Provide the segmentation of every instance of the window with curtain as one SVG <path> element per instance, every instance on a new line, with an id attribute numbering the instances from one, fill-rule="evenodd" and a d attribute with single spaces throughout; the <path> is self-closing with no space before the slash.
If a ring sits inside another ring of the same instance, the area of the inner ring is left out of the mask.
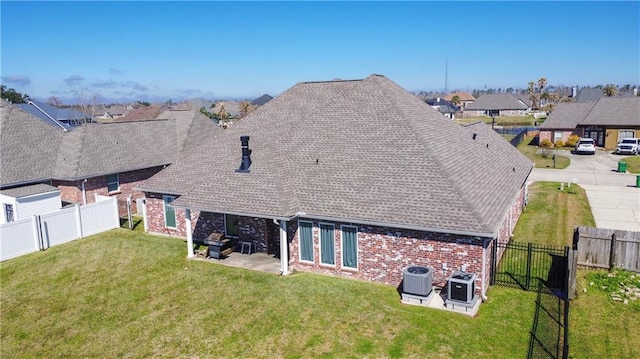
<path id="1" fill-rule="evenodd" d="M 171 228 L 176 228 L 176 219 L 175 208 L 167 205 L 174 201 L 176 197 L 172 196 L 164 195 L 163 197 L 163 201 L 165 221 L 165 226 Z"/>
<path id="2" fill-rule="evenodd" d="M 225 235 L 231 237 L 238 237 L 238 216 L 236 215 L 229 214 L 225 214 Z"/>
<path id="3" fill-rule="evenodd" d="M 312 222 L 299 221 L 298 225 L 299 237 L 299 242 L 300 260 L 304 261 L 314 262 L 313 243 L 313 226 Z"/>
<path id="4" fill-rule="evenodd" d="M 334 224 L 319 224 L 320 232 L 320 242 L 321 262 L 322 264 L 335 265 L 335 252 L 334 243 L 335 239 L 334 234 Z"/>
<path id="5" fill-rule="evenodd" d="M 342 266 L 348 268 L 352 268 L 357 269 L 357 227 L 349 226 L 342 226 Z"/>

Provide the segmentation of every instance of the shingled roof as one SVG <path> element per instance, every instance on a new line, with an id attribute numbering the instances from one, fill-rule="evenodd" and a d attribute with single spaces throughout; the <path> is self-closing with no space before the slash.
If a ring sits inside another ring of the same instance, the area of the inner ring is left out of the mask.
<path id="1" fill-rule="evenodd" d="M 54 179 L 74 180 L 153 167 L 172 163 L 179 155 L 180 151 L 192 149 L 198 143 L 204 142 L 215 133 L 222 130 L 211 120 L 196 110 L 184 111 L 166 111 L 162 113 L 163 120 L 101 124 L 90 123 L 79 126 L 73 131 L 65 132 L 47 124 L 12 105 L 2 106 L 2 124 L 1 131 L 2 139 L 0 157 L 1 170 L 0 184 L 4 187 Z"/>
<path id="2" fill-rule="evenodd" d="M 372 75 L 362 80 L 299 83 L 252 113 L 232 127 L 201 146 L 145 182 L 140 190 L 181 195 L 172 205 L 180 207 L 269 218 L 290 218 L 302 211 L 307 217 L 396 227 L 493 236 L 503 222 L 532 168 L 532 163 L 483 123 L 462 127 L 455 124 L 413 95 L 381 75 Z M 237 173 L 241 158 L 240 135 L 249 135 L 252 163 L 249 173 Z"/>
<path id="3" fill-rule="evenodd" d="M 527 105 L 520 101 L 510 94 L 483 94 L 476 100 L 465 107 L 465 110 L 527 110 Z"/>
<path id="4" fill-rule="evenodd" d="M 576 127 L 585 117 L 594 106 L 593 101 L 588 103 L 561 103 L 557 104 L 554 110 L 549 116 L 539 127 L 541 130 L 552 129 L 575 129 Z"/>
<path id="5" fill-rule="evenodd" d="M 603 97 L 599 99 L 588 114 L 579 125 L 597 125 L 620 126 L 627 126 L 636 127 L 640 126 L 640 97 L 636 96 L 632 97 Z"/>

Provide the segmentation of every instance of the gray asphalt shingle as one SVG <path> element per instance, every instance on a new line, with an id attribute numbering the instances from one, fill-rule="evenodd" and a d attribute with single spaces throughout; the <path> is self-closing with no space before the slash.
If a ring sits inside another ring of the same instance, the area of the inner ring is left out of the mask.
<path id="1" fill-rule="evenodd" d="M 578 124 L 580 123 L 594 106 L 594 102 L 588 102 L 586 103 L 561 103 L 557 104 L 554 110 L 549 116 L 539 127 L 541 130 L 550 129 L 575 129 Z"/>
<path id="2" fill-rule="evenodd" d="M 409 228 L 430 228 L 456 232 L 494 233 L 505 218 L 517 194 L 532 168 L 532 163 L 483 123 L 462 127 L 449 120 L 419 99 L 383 76 L 372 75 L 362 80 L 299 83 L 261 107 L 226 131 L 219 134 L 144 183 L 142 188 L 149 191 L 182 194 L 173 205 L 215 212 L 252 214 L 267 217 L 289 217 L 304 211 L 308 216 L 358 222 L 376 223 Z M 241 158 L 240 135 L 249 135 L 252 163 L 249 173 L 237 173 Z"/>
<path id="3" fill-rule="evenodd" d="M 465 110 L 526 110 L 528 106 L 521 102 L 511 94 L 483 94 L 476 100 L 465 107 Z"/>

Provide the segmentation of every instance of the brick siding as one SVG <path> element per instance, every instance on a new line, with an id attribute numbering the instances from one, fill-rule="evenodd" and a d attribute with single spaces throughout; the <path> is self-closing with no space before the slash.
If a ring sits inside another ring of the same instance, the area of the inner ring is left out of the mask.
<path id="1" fill-rule="evenodd" d="M 344 222 L 331 222 L 300 218 L 313 223 L 313 244 L 314 258 L 312 263 L 300 261 L 298 220 L 287 222 L 287 231 L 289 246 L 289 261 L 291 269 L 352 278 L 399 286 L 402 280 L 402 270 L 412 264 L 432 267 L 434 271 L 433 284 L 443 287 L 452 273 L 465 266 L 467 271 L 476 274 L 476 288 L 478 293 L 484 292 L 488 286 L 491 266 L 491 248 L 492 238 L 487 238 L 355 224 Z M 257 244 L 260 252 L 275 253 L 275 242 L 279 240 L 278 226 L 272 225 L 270 219 L 239 217 L 238 230 L 238 240 L 250 240 Z M 162 194 L 156 193 L 147 193 L 147 224 L 150 232 L 186 237 L 184 210 L 176 209 L 177 225 L 175 229 L 165 227 Z M 193 239 L 205 238 L 211 232 L 224 232 L 224 214 L 192 211 Z M 357 241 L 357 269 L 342 267 L 342 225 L 352 225 L 358 228 Z M 515 225 L 523 210 L 526 189 L 524 186 L 517 195 L 498 232 L 498 241 L 503 244 L 509 241 Z M 335 265 L 320 264 L 320 223 L 329 223 L 334 225 L 334 243 Z M 501 250 L 498 254 L 498 261 L 502 254 Z M 485 275 L 483 278 L 483 262 Z"/>
<path id="2" fill-rule="evenodd" d="M 133 196 L 134 202 L 132 207 L 134 214 L 136 210 L 135 200 L 144 196 L 143 192 L 135 191 L 133 188 L 140 185 L 144 181 L 162 170 L 163 166 L 149 168 L 133 171 L 123 172 L 118 174 L 119 180 L 119 191 L 109 193 L 107 180 L 109 176 L 100 176 L 88 178 L 85 184 L 85 190 L 87 203 L 91 203 L 95 202 L 95 195 L 117 197 L 120 216 L 127 216 L 126 203 L 126 199 L 129 195 Z M 82 180 L 70 181 L 53 180 L 51 184 L 61 190 L 61 200 L 73 203 L 83 203 L 82 188 Z"/>

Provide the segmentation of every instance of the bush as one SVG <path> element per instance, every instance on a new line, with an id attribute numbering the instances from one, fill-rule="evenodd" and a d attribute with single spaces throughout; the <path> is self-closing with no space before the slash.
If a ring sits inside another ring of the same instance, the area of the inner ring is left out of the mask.
<path id="1" fill-rule="evenodd" d="M 578 135 L 574 134 L 572 134 L 568 139 L 566 143 L 564 144 L 568 147 L 574 147 L 576 146 L 578 142 L 580 137 Z"/>
<path id="2" fill-rule="evenodd" d="M 549 148 L 552 147 L 552 142 L 548 139 L 542 139 L 544 140 L 540 141 L 540 146 L 543 147 Z"/>
<path id="3" fill-rule="evenodd" d="M 565 145 L 565 143 L 561 140 L 559 140 L 555 142 L 555 147 L 564 147 Z"/>

